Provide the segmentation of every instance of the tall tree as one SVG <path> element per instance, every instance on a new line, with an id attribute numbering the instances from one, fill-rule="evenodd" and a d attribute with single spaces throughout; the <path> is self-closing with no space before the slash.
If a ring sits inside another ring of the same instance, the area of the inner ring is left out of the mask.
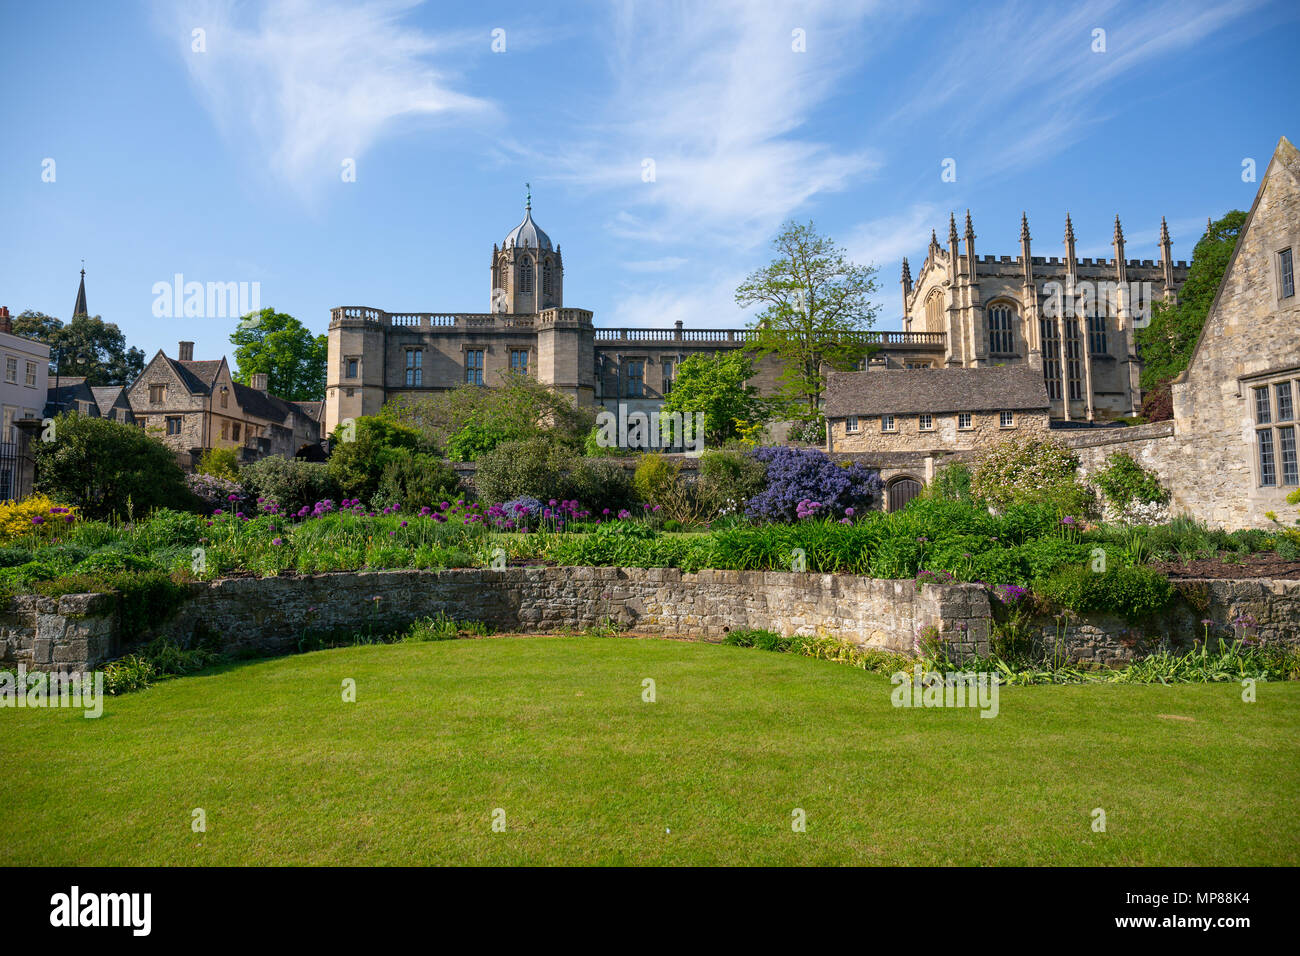
<path id="1" fill-rule="evenodd" d="M 125 336 L 116 324 L 106 323 L 98 316 L 78 315 L 65 324 L 58 319 L 40 312 L 28 310 L 13 318 L 13 330 L 15 334 L 40 341 L 51 347 L 51 374 L 57 369 L 62 376 L 84 376 L 91 386 L 129 385 L 143 369 L 145 356 L 141 349 L 126 346 Z"/>
<path id="2" fill-rule="evenodd" d="M 1144 414 L 1153 419 L 1173 417 L 1169 395 L 1169 383 L 1188 366 L 1210 307 L 1216 294 L 1247 216 L 1245 212 L 1234 210 L 1210 225 L 1195 246 L 1187 278 L 1179 290 L 1177 304 L 1158 302 L 1153 305 L 1150 325 L 1135 332 L 1143 363 L 1141 385 L 1144 391 Z"/>
<path id="3" fill-rule="evenodd" d="M 672 388 L 662 405 L 662 412 L 668 414 L 678 412 L 688 415 L 704 413 L 704 442 L 715 446 L 741 436 L 742 431 L 766 421 L 770 415 L 770 404 L 758 396 L 758 389 L 747 382 L 753 375 L 753 359 L 741 350 L 710 355 L 692 355 L 680 363 Z"/>
<path id="4" fill-rule="evenodd" d="M 313 335 L 293 316 L 266 308 L 244 317 L 230 339 L 233 345 L 237 371 L 233 376 L 238 383 L 249 385 L 252 374 L 263 373 L 268 376 L 268 392 L 293 401 L 318 401 L 324 398 L 328 348 L 326 335 Z"/>
<path id="5" fill-rule="evenodd" d="M 772 244 L 778 255 L 770 264 L 751 273 L 736 290 L 735 300 L 743 308 L 763 303 L 764 307 L 751 326 L 757 334 L 747 347 L 760 357 L 775 353 L 784 365 L 780 378 L 782 397 L 796 406 L 804 406 L 806 419 L 818 417 L 826 371 L 852 369 L 871 351 L 860 334 L 872 328 L 879 308 L 869 298 L 877 289 L 874 267 L 854 264 L 833 240 L 818 233 L 813 223 L 787 222 Z"/>

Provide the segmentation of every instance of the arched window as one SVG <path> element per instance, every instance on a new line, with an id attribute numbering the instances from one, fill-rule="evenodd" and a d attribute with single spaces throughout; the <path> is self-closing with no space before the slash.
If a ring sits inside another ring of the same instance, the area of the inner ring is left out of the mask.
<path id="1" fill-rule="evenodd" d="M 521 260 L 519 267 L 519 292 L 524 293 L 531 293 L 533 290 L 533 267 L 530 259 L 526 258 Z"/>
<path id="2" fill-rule="evenodd" d="M 1050 401 L 1061 400 L 1062 388 L 1059 332 L 1056 320 L 1047 318 L 1040 318 L 1040 332 L 1043 360 L 1044 379 Z"/>
<path id="3" fill-rule="evenodd" d="M 1012 327 L 1013 311 L 1009 306 L 999 304 L 989 308 L 987 314 L 990 352 L 996 354 L 1009 354 L 1014 351 Z"/>
<path id="4" fill-rule="evenodd" d="M 940 332 L 945 331 L 944 313 L 945 311 L 942 291 L 936 289 L 928 297 L 925 304 L 926 332 Z"/>
<path id="5" fill-rule="evenodd" d="M 549 296 L 553 294 L 552 271 L 551 263 L 548 259 L 543 265 L 542 276 L 542 290 L 544 295 Z"/>

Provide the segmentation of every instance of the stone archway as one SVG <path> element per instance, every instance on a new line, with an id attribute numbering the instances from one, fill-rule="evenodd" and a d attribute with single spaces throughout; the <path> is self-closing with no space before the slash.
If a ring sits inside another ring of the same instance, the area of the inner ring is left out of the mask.
<path id="1" fill-rule="evenodd" d="M 924 487 L 922 482 L 916 478 L 909 475 L 903 475 L 890 479 L 886 487 L 887 510 L 891 512 L 901 510 L 907 503 L 920 494 Z"/>

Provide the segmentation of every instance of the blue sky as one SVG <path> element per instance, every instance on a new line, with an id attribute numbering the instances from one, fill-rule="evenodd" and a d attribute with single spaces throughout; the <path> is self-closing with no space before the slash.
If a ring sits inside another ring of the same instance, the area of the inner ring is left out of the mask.
<path id="1" fill-rule="evenodd" d="M 900 257 L 922 260 L 932 227 L 944 235 L 949 210 L 972 210 L 978 254 L 1017 254 L 1020 210 L 1028 210 L 1036 255 L 1060 255 L 1065 213 L 1073 214 L 1080 256 L 1109 255 L 1114 214 L 1122 215 L 1130 257 L 1155 258 L 1160 215 L 1168 217 L 1176 258 L 1188 258 L 1208 216 L 1250 206 L 1257 184 L 1242 181 L 1242 161 L 1254 158 L 1261 176 L 1279 135 L 1300 139 L 1296 60 L 1300 7 L 1284 2 L 885 3 L 867 2 L 531 3 L 77 2 L 0 0 L 6 78 L 0 90 L 0 304 L 69 318 L 84 256 L 90 310 L 117 324 L 147 355 L 192 338 L 199 358 L 229 353 L 229 319 L 154 317 L 154 284 L 182 273 L 189 282 L 260 282 L 261 300 L 324 332 L 332 305 L 367 305 L 394 311 L 488 311 L 490 250 L 522 217 L 525 180 L 532 183 L 534 217 L 565 252 L 565 304 L 594 310 L 597 325 L 723 327 L 746 324 L 731 298 L 738 280 L 771 257 L 768 244 L 785 218 L 812 219 L 859 260 L 879 266 L 881 328 L 900 328 Z M 955 160 L 956 182 L 942 181 L 944 160 Z M 493 30 L 504 31 L 505 51 L 493 51 Z M 356 182 L 341 177 L 347 159 L 355 162 Z M 644 160 L 654 160 L 654 182 L 643 181 Z"/>

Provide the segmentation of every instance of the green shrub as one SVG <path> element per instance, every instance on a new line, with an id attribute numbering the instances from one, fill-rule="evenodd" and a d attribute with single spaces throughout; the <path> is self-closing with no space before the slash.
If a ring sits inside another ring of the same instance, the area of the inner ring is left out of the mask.
<path id="1" fill-rule="evenodd" d="M 204 474 L 226 479 L 230 481 L 238 481 L 240 472 L 238 456 L 234 448 L 210 448 L 203 452 L 196 470 L 200 474 Z"/>
<path id="2" fill-rule="evenodd" d="M 32 551 L 23 547 L 9 545 L 0 548 L 0 569 L 16 567 L 32 561 L 34 556 Z"/>
<path id="3" fill-rule="evenodd" d="M 478 462 L 474 480 L 477 493 L 482 500 L 490 502 L 505 502 L 521 496 L 529 496 L 543 501 L 562 498 L 566 489 L 566 464 L 571 455 L 545 438 L 533 438 L 523 441 L 503 443 L 482 457 Z"/>
<path id="4" fill-rule="evenodd" d="M 379 505 L 400 504 L 405 511 L 416 511 L 420 508 L 449 498 L 454 499 L 459 495 L 460 483 L 457 475 L 450 466 L 434 455 L 411 452 L 407 449 L 396 449 L 391 451 L 382 471 L 374 503 Z"/>
<path id="5" fill-rule="evenodd" d="M 630 507 L 635 503 L 632 474 L 619 461 L 602 458 L 583 457 L 577 460 L 565 476 L 563 498 L 576 500 L 588 509 L 597 512 L 605 508 L 613 510 Z"/>
<path id="6" fill-rule="evenodd" d="M 1026 502 L 1044 502 L 1050 504 L 1060 515 L 1087 516 L 1096 514 L 1095 495 L 1077 479 L 1078 457 L 1054 439 L 1009 439 L 998 444 L 980 456 L 971 483 L 971 494 L 999 509 Z"/>
<path id="7" fill-rule="evenodd" d="M 969 467 L 961 463 L 952 463 L 936 470 L 934 478 L 925 492 L 925 496 L 950 501 L 969 501 L 972 496 L 971 488 L 972 474 Z"/>
<path id="8" fill-rule="evenodd" d="M 472 422 L 465 425 L 448 438 L 445 449 L 448 458 L 453 461 L 464 462 L 474 461 L 503 443 L 519 436 L 514 436 L 502 426 Z"/>
<path id="9" fill-rule="evenodd" d="M 778 633 L 769 629 L 747 628 L 740 628 L 728 632 L 724 637 L 723 643 L 730 646 L 747 647 L 753 647 L 765 650 L 778 651 L 783 651 L 788 649 L 791 643 L 791 638 L 784 638 Z"/>
<path id="10" fill-rule="evenodd" d="M 1169 579 L 1155 569 L 1145 566 L 1124 567 L 1111 565 L 1104 573 L 1095 573 L 1087 565 L 1070 565 L 1058 569 L 1034 586 L 1036 593 L 1058 606 L 1078 613 L 1101 612 L 1115 613 L 1134 623 L 1147 620 L 1168 608 L 1176 592 Z"/>
<path id="11" fill-rule="evenodd" d="M 1092 481 L 1115 508 L 1122 510 L 1133 504 L 1165 503 L 1169 498 L 1169 494 L 1161 485 L 1155 472 L 1145 469 L 1134 460 L 1132 456 L 1124 452 L 1116 452 L 1107 457 L 1104 467 L 1092 475 Z"/>
<path id="12" fill-rule="evenodd" d="M 310 462 L 278 456 L 270 456 L 244 467 L 241 473 L 241 480 L 250 495 L 278 505 L 282 512 L 295 512 L 325 499 L 339 500 L 341 490 L 327 464 Z"/>
<path id="13" fill-rule="evenodd" d="M 144 554 L 170 548 L 188 548 L 197 545 L 203 534 L 203 517 L 190 512 L 180 512 L 168 509 L 158 509 L 145 521 L 137 524 L 129 533 L 130 546 L 133 551 Z M 91 544 L 92 536 L 83 533 L 79 539 Z"/>
<path id="14" fill-rule="evenodd" d="M 140 428 L 107 419 L 86 417 L 69 412 L 55 417 L 53 425 L 54 440 L 31 443 L 36 464 L 35 490 L 81 510 L 88 519 L 132 518 L 162 507 L 192 510 L 199 507 L 171 450 Z"/>
<path id="15" fill-rule="evenodd" d="M 696 521 L 703 517 L 705 509 L 699 499 L 697 486 L 683 478 L 681 461 L 667 458 L 662 453 L 652 452 L 643 455 L 635 471 L 633 482 L 636 493 L 642 503 L 648 503 L 658 508 L 662 517 L 688 523 Z"/>
<path id="16" fill-rule="evenodd" d="M 132 572 L 156 571 L 163 570 L 156 562 L 147 558 L 117 550 L 104 550 L 91 555 L 75 565 L 73 573 L 79 575 L 99 576 Z"/>
<path id="17" fill-rule="evenodd" d="M 332 435 L 331 452 L 327 468 L 341 496 L 369 503 L 376 497 L 385 468 L 401 450 L 414 453 L 428 450 L 421 434 L 415 428 L 378 416 L 365 416 L 355 420 L 350 430 L 341 424 Z"/>
<path id="18" fill-rule="evenodd" d="M 749 499 L 763 491 L 766 483 L 767 464 L 738 450 L 712 450 L 704 452 L 699 461 L 699 476 L 697 480 L 697 492 L 702 507 L 709 515 L 728 514 L 742 514 Z"/>

